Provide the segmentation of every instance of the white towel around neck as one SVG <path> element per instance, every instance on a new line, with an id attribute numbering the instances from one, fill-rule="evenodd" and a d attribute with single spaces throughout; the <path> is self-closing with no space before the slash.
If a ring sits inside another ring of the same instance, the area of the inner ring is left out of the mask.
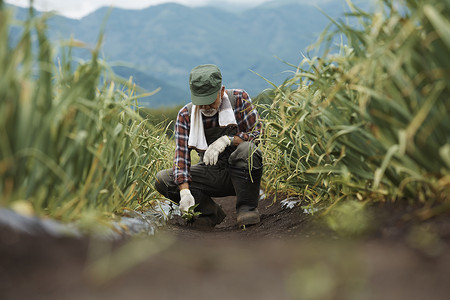
<path id="1" fill-rule="evenodd" d="M 195 148 L 199 150 L 206 150 L 208 146 L 205 135 L 202 117 L 202 114 L 200 110 L 197 105 L 192 105 L 191 114 L 190 130 L 188 142 L 188 146 L 191 148 Z M 220 107 L 219 105 L 219 127 L 225 127 L 229 125 L 237 125 L 235 115 L 228 96 L 225 91 Z"/>

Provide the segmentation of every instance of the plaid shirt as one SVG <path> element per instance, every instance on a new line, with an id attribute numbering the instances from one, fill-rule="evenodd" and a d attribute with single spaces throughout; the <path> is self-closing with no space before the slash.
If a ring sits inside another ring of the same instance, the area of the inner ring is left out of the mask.
<path id="1" fill-rule="evenodd" d="M 176 146 L 173 171 L 174 175 L 174 179 L 177 184 L 180 184 L 191 181 L 190 170 L 191 163 L 190 150 L 188 147 L 188 143 L 190 128 L 190 117 L 187 105 L 179 111 L 175 126 L 175 134 Z M 252 104 L 249 95 L 243 90 L 233 90 L 233 93 L 236 97 L 236 105 L 234 109 L 235 116 L 238 127 L 238 132 L 236 135 L 245 141 L 251 141 L 255 139 L 259 136 L 261 128 L 257 111 Z M 206 117 L 202 115 L 203 123 L 205 129 L 219 126 L 218 119 L 218 113 L 214 117 Z"/>

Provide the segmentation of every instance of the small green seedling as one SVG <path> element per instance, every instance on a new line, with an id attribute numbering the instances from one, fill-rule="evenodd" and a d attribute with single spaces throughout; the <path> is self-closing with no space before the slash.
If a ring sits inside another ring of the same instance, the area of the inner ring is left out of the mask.
<path id="1" fill-rule="evenodd" d="M 188 224 L 193 222 L 195 218 L 201 214 L 201 212 L 194 212 L 195 208 L 200 204 L 196 204 L 196 205 L 190 207 L 187 212 L 183 213 L 182 216 L 182 217 Z"/>

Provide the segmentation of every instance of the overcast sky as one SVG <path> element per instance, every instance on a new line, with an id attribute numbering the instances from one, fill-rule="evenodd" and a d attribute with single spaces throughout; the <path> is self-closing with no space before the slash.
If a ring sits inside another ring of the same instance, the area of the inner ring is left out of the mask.
<path id="1" fill-rule="evenodd" d="M 35 8 L 41 11 L 46 11 L 53 10 L 67 17 L 74 18 L 80 18 L 86 15 L 100 7 L 105 6 L 112 6 L 131 9 L 139 9 L 158 4 L 169 2 L 175 2 L 186 5 L 195 6 L 203 5 L 215 1 L 209 0 L 174 0 L 170 1 L 166 0 L 34 0 L 34 4 Z M 225 0 L 225 2 L 231 3 L 250 4 L 250 5 L 263 3 L 270 0 Z M 4 2 L 19 6 L 28 7 L 30 0 L 5 0 Z"/>

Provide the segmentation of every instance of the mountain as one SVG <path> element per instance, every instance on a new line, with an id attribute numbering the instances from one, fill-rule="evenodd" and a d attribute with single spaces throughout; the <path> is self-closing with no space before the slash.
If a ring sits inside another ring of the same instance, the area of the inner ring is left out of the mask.
<path id="1" fill-rule="evenodd" d="M 154 95 L 147 97 L 139 98 L 140 105 L 148 107 L 155 107 L 176 105 L 180 105 L 189 101 L 190 94 L 186 94 L 182 89 L 153 77 L 150 75 L 137 69 L 124 66 L 118 66 L 112 68 L 115 74 L 127 80 L 131 75 L 133 78 L 133 82 L 139 87 L 141 87 L 150 92 L 154 91 L 159 88 L 161 90 Z"/>
<path id="2" fill-rule="evenodd" d="M 253 97 L 270 86 L 267 82 L 249 70 L 251 70 L 279 84 L 289 76 L 284 70 L 294 70 L 277 58 L 296 65 L 302 60 L 302 52 L 306 54 L 306 48 L 317 40 L 318 36 L 330 22 L 314 5 L 305 4 L 301 1 L 274 1 L 246 9 L 237 7 L 234 11 L 229 5 L 225 10 L 217 6 L 189 7 L 173 3 L 169 3 L 153 6 L 140 10 L 133 10 L 101 8 L 81 19 L 77 20 L 56 16 L 49 21 L 49 34 L 52 40 L 67 39 L 72 36 L 94 47 L 103 27 L 104 35 L 102 53 L 108 62 L 125 62 L 131 67 L 116 69 L 121 76 L 127 78 L 132 75 L 138 84 L 148 90 L 153 90 L 158 85 L 161 89 L 154 101 L 150 99 L 146 105 L 154 106 L 167 105 L 189 102 L 188 76 L 191 69 L 199 64 L 210 63 L 217 64 L 222 70 L 225 86 L 231 88 L 242 88 L 248 91 Z M 342 16 L 345 8 L 345 1 L 322 1 L 322 9 L 332 17 Z M 85 59 L 89 58 L 89 50 L 79 49 L 73 54 Z M 17 15 L 23 16 L 23 9 L 18 9 Z"/>

